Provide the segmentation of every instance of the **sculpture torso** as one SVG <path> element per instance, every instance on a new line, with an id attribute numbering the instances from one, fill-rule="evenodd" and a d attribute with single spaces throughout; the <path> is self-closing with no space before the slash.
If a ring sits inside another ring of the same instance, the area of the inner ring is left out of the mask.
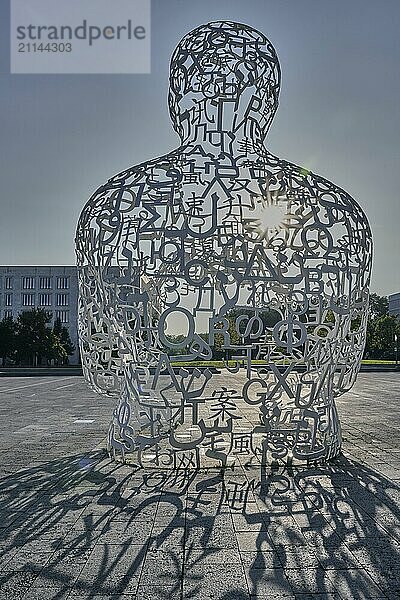
<path id="1" fill-rule="evenodd" d="M 368 223 L 361 209 L 343 190 L 326 180 L 270 154 L 258 140 L 252 123 L 253 138 L 249 137 L 249 123 L 219 131 L 212 116 L 208 128 L 199 117 L 194 137 L 189 135 L 180 148 L 167 155 L 120 173 L 98 189 L 83 211 L 77 231 L 77 250 L 81 281 L 80 331 L 83 363 L 87 378 L 98 391 L 121 396 L 108 439 L 116 451 L 139 447 L 140 452 L 160 450 L 163 440 L 169 439 L 169 456 L 198 465 L 201 447 L 207 456 L 225 462 L 239 436 L 248 435 L 251 454 L 265 462 L 278 458 L 306 460 L 332 457 L 340 449 L 340 430 L 333 397 L 352 386 L 356 376 L 364 345 L 370 267 L 371 239 Z M 228 377 L 215 376 L 205 367 L 196 369 L 193 377 L 183 368 L 174 373 L 171 364 L 211 359 L 217 347 L 226 361 Z M 179 342 L 168 336 L 167 323 L 184 323 L 187 331 Z M 241 403 L 252 411 L 250 419 L 240 410 Z M 171 383 L 163 384 L 163 373 L 167 373 Z M 219 415 L 213 422 L 210 406 Z"/>

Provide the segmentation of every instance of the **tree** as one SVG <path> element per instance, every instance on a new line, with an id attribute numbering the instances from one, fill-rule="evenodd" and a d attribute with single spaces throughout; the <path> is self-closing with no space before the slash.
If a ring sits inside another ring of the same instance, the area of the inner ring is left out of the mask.
<path id="1" fill-rule="evenodd" d="M 59 362 L 63 363 L 67 360 L 68 356 L 67 352 L 58 336 L 54 332 L 54 331 L 48 328 L 47 335 L 47 344 L 46 355 L 47 361 L 54 360 L 58 364 Z"/>
<path id="2" fill-rule="evenodd" d="M 52 352 L 51 344 L 52 340 L 49 334 L 50 328 L 46 326 L 50 323 L 52 317 L 51 313 L 41 308 L 37 308 L 23 312 L 18 315 L 17 322 L 16 349 L 17 359 L 20 364 L 28 364 L 32 366 L 36 366 L 41 363 L 41 358 Z"/>
<path id="3" fill-rule="evenodd" d="M 210 348 L 212 348 L 213 358 L 219 360 L 224 359 L 222 358 L 229 359 L 229 351 L 221 347 L 224 345 L 224 334 L 222 333 L 214 333 L 214 345 Z M 222 318 L 228 321 L 228 326 L 227 330 L 229 335 L 230 345 L 237 345 L 240 339 L 235 327 L 235 318 L 229 314 Z M 221 322 L 216 324 L 216 332 L 220 329 L 224 329 L 223 325 L 224 321 L 221 318 Z"/>
<path id="4" fill-rule="evenodd" d="M 389 305 L 387 296 L 380 296 L 375 293 L 370 294 L 369 311 L 369 315 L 367 329 L 366 344 L 364 354 L 364 358 L 379 359 L 385 359 L 387 360 L 396 358 L 394 350 L 395 344 L 394 338 L 396 333 L 400 337 L 400 321 L 398 317 L 388 314 Z"/>
<path id="5" fill-rule="evenodd" d="M 367 338 L 368 355 L 370 358 L 391 360 L 394 359 L 395 335 L 396 333 L 400 340 L 400 319 L 396 316 L 384 315 L 368 321 Z"/>
<path id="6" fill-rule="evenodd" d="M 62 348 L 63 348 L 65 356 L 64 355 L 63 362 L 68 360 L 68 356 L 72 355 L 75 349 L 75 347 L 70 337 L 69 331 L 66 327 L 62 326 L 61 320 L 58 316 L 54 322 L 53 331 L 54 334 L 58 339 Z"/>
<path id="7" fill-rule="evenodd" d="M 2 321 L 0 321 L 0 356 L 2 359 L 2 366 L 5 366 L 7 359 L 11 358 L 14 354 L 16 349 L 16 329 L 17 331 L 16 323 L 13 319 L 13 317 L 4 317 Z"/>
<path id="8" fill-rule="evenodd" d="M 369 319 L 374 319 L 388 315 L 389 306 L 388 297 L 386 296 L 380 296 L 375 293 L 370 294 L 369 307 Z"/>

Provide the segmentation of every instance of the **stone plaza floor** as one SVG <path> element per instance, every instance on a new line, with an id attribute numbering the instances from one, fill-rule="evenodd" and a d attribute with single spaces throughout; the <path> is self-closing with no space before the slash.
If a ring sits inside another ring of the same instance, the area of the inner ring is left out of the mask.
<path id="1" fill-rule="evenodd" d="M 212 599 L 218 600 L 285 599 L 361 599 L 400 598 L 400 457 L 399 428 L 400 406 L 400 373 L 361 373 L 353 390 L 337 400 L 343 431 L 343 454 L 326 466 L 283 469 L 269 472 L 255 468 L 213 469 L 202 471 L 146 471 L 112 463 L 105 454 L 105 437 L 114 401 L 91 392 L 81 377 L 0 378 L 0 599 L 76 599 L 119 598 L 143 600 Z"/>

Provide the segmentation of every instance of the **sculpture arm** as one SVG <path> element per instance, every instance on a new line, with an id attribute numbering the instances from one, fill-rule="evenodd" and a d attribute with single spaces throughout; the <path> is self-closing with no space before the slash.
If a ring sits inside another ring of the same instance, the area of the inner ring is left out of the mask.
<path id="1" fill-rule="evenodd" d="M 77 226 L 75 242 L 76 251 L 79 293 L 78 298 L 78 329 L 81 359 L 84 377 L 88 383 L 96 392 L 112 396 L 118 396 L 120 392 L 121 380 L 121 364 L 116 346 L 116 340 L 113 325 L 114 317 L 109 296 L 112 291 L 104 277 L 104 257 L 102 253 L 101 236 L 99 228 L 99 216 L 104 207 L 97 201 L 103 188 L 99 188 L 86 205 L 82 212 Z"/>
<path id="2" fill-rule="evenodd" d="M 353 386 L 356 380 L 361 364 L 365 347 L 368 317 L 368 291 L 365 290 L 363 296 L 360 300 L 357 305 L 353 306 L 349 315 L 345 322 L 344 327 L 345 331 L 340 345 L 337 364 L 337 370 L 334 377 L 334 395 L 337 397 L 350 390 Z"/>
<path id="3" fill-rule="evenodd" d="M 338 364 L 338 369 L 334 379 L 334 393 L 337 397 L 350 390 L 354 384 L 360 368 L 365 348 L 368 321 L 369 295 L 369 290 L 372 266 L 372 256 L 373 248 L 371 231 L 367 218 L 358 204 L 345 191 L 341 195 L 342 200 L 349 208 L 349 215 L 347 223 L 348 234 L 344 244 L 348 246 L 347 259 L 347 280 L 349 313 L 342 318 L 340 337 L 341 341 Z"/>

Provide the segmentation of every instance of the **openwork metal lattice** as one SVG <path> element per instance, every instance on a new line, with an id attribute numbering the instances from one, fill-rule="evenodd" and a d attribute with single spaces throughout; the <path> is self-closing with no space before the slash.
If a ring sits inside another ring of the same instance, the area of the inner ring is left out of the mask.
<path id="1" fill-rule="evenodd" d="M 264 141 L 278 105 L 280 69 L 275 50 L 264 35 L 248 26 L 231 22 L 216 22 L 201 26 L 185 36 L 172 55 L 170 75 L 169 108 L 174 128 L 181 138 L 181 146 L 170 153 L 121 172 L 99 188 L 84 207 L 77 227 L 76 242 L 80 290 L 79 307 L 80 347 L 85 378 L 96 391 L 118 398 L 109 431 L 109 451 L 124 458 L 132 451 L 138 464 L 184 467 L 247 461 L 264 463 L 321 460 L 333 457 L 340 451 L 341 433 L 334 399 L 353 385 L 359 368 L 365 341 L 372 246 L 369 224 L 359 205 L 345 192 L 326 179 L 274 156 L 266 148 Z M 225 362 L 220 372 L 200 363 L 218 356 Z M 170 336 L 168 325 L 183 327 L 181 338 Z"/>

